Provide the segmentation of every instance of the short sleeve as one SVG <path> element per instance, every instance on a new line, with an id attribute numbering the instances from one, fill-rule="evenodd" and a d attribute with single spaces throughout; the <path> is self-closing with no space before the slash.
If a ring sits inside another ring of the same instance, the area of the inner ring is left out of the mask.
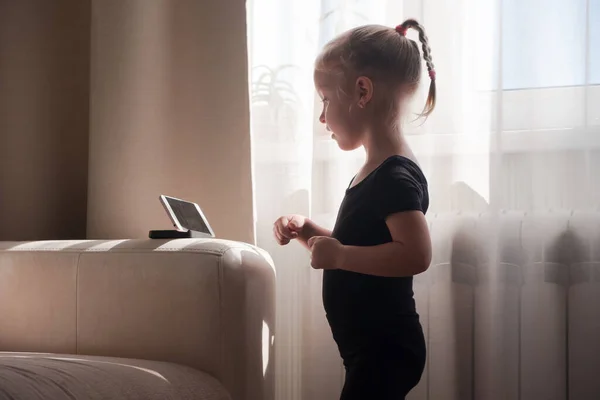
<path id="1" fill-rule="evenodd" d="M 407 165 L 408 161 L 400 160 L 392 160 L 377 171 L 375 182 L 375 199 L 378 217 L 385 219 L 390 215 L 398 212 L 409 211 L 420 211 L 425 212 L 424 205 L 424 196 L 426 196 L 426 184 L 420 183 L 419 174 L 414 165 Z"/>

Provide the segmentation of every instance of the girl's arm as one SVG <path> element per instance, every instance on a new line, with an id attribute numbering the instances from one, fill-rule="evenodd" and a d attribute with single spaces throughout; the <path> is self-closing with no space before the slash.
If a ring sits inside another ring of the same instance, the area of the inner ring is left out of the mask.
<path id="1" fill-rule="evenodd" d="M 311 249 L 307 242 L 313 237 L 321 237 L 319 236 L 327 237 L 331 237 L 332 231 L 322 227 L 318 225 L 307 217 L 301 229 L 297 238 L 302 245 L 308 249 Z"/>
<path id="2" fill-rule="evenodd" d="M 393 242 L 375 246 L 341 246 L 337 262 L 337 268 L 360 273 L 390 277 L 400 277 L 413 276 L 426 271 L 431 262 L 431 242 L 427 223 L 424 214 L 420 211 L 409 211 L 392 214 L 385 220 L 391 234 Z"/>

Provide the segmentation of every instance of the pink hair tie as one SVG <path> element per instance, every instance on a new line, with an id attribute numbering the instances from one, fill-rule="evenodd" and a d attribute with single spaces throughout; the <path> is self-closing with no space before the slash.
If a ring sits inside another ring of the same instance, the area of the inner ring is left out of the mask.
<path id="1" fill-rule="evenodd" d="M 403 36 L 406 36 L 407 30 L 409 28 L 403 25 L 398 25 L 395 29 L 397 32 Z"/>
<path id="2" fill-rule="evenodd" d="M 435 80 L 436 78 L 436 73 L 434 69 L 431 69 L 429 72 L 429 76 L 431 80 Z"/>

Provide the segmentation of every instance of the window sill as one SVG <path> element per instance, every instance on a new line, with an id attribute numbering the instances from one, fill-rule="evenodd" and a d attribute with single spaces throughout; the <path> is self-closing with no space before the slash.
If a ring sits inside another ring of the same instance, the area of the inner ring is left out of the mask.
<path id="1" fill-rule="evenodd" d="M 557 129 L 518 131 L 506 131 L 498 135 L 489 132 L 476 135 L 450 134 L 411 135 L 406 137 L 416 155 L 446 155 L 469 154 L 482 154 L 499 151 L 503 153 L 536 152 L 549 151 L 593 149 L 600 148 L 600 126 L 587 128 Z"/>

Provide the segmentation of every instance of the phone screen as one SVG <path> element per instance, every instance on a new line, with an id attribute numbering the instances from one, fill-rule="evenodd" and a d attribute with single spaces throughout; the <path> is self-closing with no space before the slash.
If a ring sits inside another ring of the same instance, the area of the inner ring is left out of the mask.
<path id="1" fill-rule="evenodd" d="M 167 197 L 166 199 L 180 225 L 185 229 L 211 234 L 210 230 L 204 221 L 195 204 L 193 203 Z"/>

